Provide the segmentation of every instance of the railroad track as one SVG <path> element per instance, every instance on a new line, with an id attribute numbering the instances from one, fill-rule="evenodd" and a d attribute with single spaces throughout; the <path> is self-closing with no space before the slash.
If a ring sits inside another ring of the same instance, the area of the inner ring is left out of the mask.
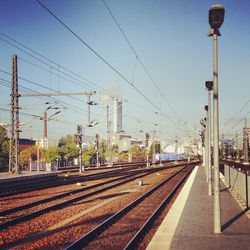
<path id="1" fill-rule="evenodd" d="M 115 182 L 111 182 L 107 185 L 94 188 L 90 187 L 82 193 L 78 193 L 77 196 L 71 194 L 71 201 L 67 204 L 68 197 L 64 197 L 61 205 L 51 202 L 27 209 L 23 212 L 29 217 L 19 217 L 17 221 L 5 221 L 10 224 L 5 224 L 0 228 L 1 234 L 0 249 L 9 249 L 15 247 L 22 249 L 31 249 L 35 248 L 44 249 L 62 249 L 66 246 L 72 243 L 72 239 L 76 239 L 82 234 L 91 230 L 96 226 L 98 221 L 104 221 L 111 213 L 113 214 L 139 196 L 166 176 L 177 169 L 182 167 L 183 163 L 178 164 L 173 164 L 169 166 L 156 168 L 155 167 L 136 170 L 131 173 L 130 180 L 126 184 L 125 179 Z M 144 185 L 138 186 L 138 178 L 143 179 Z M 47 206 L 56 205 L 50 210 Z M 110 185 L 114 185 L 114 189 L 109 189 Z M 191 165 L 199 162 L 186 163 Z M 81 234 L 74 234 L 80 230 Z M 140 176 L 138 171 L 145 171 L 140 173 Z M 102 191 L 103 187 L 107 189 Z M 137 171 L 138 175 L 134 175 Z M 98 193 L 94 194 L 95 190 Z M 33 215 L 28 215 L 33 212 Z M 154 173 L 164 171 L 161 173 Z M 123 181 L 125 183 L 119 183 Z"/>
<path id="2" fill-rule="evenodd" d="M 83 175 L 77 176 L 70 176 L 68 177 L 60 176 L 57 178 L 48 179 L 44 178 L 43 180 L 34 179 L 27 181 L 21 181 L 23 182 L 4 184 L 4 185 L 0 190 L 0 198 L 6 197 L 14 195 L 32 191 L 42 189 L 59 186 L 73 184 L 71 183 L 80 182 L 84 182 L 92 180 L 100 179 L 104 178 L 111 177 L 111 175 L 116 176 L 125 171 L 127 171 L 141 167 L 141 165 L 137 166 L 132 165 L 134 166 L 127 166 L 123 168 L 122 169 L 118 167 L 114 169 L 107 171 L 102 170 L 101 172 Z"/>
<path id="3" fill-rule="evenodd" d="M 76 190 L 68 192 L 55 196 L 45 199 L 37 201 L 17 207 L 12 208 L 0 212 L 0 216 L 3 218 L 9 215 L 13 216 L 13 213 L 18 212 L 18 213 L 22 212 L 23 215 L 19 216 L 16 218 L 8 220 L 0 224 L 0 230 L 6 229 L 11 226 L 17 225 L 19 223 L 27 221 L 46 213 L 56 210 L 61 209 L 71 204 L 78 202 L 95 195 L 101 193 L 105 191 L 127 183 L 132 181 L 138 178 L 141 178 L 147 175 L 164 170 L 165 168 L 158 169 L 157 167 L 152 169 L 146 169 L 136 170 L 131 173 L 124 172 L 125 176 L 120 177 L 103 182 Z M 25 214 L 27 209 L 33 208 L 42 204 L 48 203 L 53 201 L 57 201 L 57 204 L 48 206 L 39 210 L 36 210 L 32 212 Z M 67 197 L 71 197 L 68 199 L 58 203 L 58 199 L 64 199 Z M 92 192 L 86 192 L 90 190 Z"/>
<path id="4" fill-rule="evenodd" d="M 96 247 L 106 249 L 110 246 L 110 249 L 135 249 L 140 241 L 141 241 L 150 228 L 150 227 L 167 205 L 194 167 L 190 166 L 185 167 L 168 177 L 159 184 L 122 209 L 111 216 L 103 222 L 74 242 L 65 248 L 68 250 L 75 249 L 81 249 L 87 246 L 88 249 L 96 249 Z"/>

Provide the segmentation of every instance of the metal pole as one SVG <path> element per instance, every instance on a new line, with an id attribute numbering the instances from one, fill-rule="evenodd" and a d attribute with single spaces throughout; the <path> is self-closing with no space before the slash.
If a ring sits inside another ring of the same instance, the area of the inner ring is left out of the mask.
<path id="1" fill-rule="evenodd" d="M 236 133 L 236 162 L 240 162 L 239 149 L 239 140 L 238 133 Z"/>
<path id="2" fill-rule="evenodd" d="M 214 233 L 221 233 L 221 218 L 220 197 L 220 189 L 219 168 L 219 113 L 218 92 L 218 30 L 214 29 L 213 34 L 213 81 L 214 85 L 213 98 L 213 128 L 214 126 L 213 133 L 213 139 L 214 143 L 213 147 L 214 159 Z"/>
<path id="3" fill-rule="evenodd" d="M 45 111 L 44 114 L 44 139 L 47 139 L 47 111 Z"/>
<path id="4" fill-rule="evenodd" d="M 89 95 L 88 98 L 88 125 L 90 125 L 90 99 L 91 95 Z"/>
<path id="5" fill-rule="evenodd" d="M 208 135 L 208 194 L 211 195 L 212 195 L 212 174 L 211 157 L 211 90 L 208 90 L 208 119 L 207 123 Z"/>
<path id="6" fill-rule="evenodd" d="M 39 147 L 39 143 L 38 141 L 37 150 L 37 172 L 41 171 L 40 170 L 40 152 Z"/>
<path id="7" fill-rule="evenodd" d="M 244 142 L 244 160 L 243 164 L 247 164 L 249 163 L 248 158 L 248 146 L 249 148 L 248 141 L 248 133 L 247 122 L 247 118 L 245 118 L 245 127 L 243 128 Z"/>
<path id="8" fill-rule="evenodd" d="M 209 158 L 208 153 L 209 153 L 208 150 L 208 118 L 207 120 L 208 114 L 207 110 L 206 109 L 206 114 L 205 129 L 205 162 L 206 176 L 206 180 L 208 183 L 208 156 Z"/>
<path id="9" fill-rule="evenodd" d="M 152 164 L 155 164 L 155 135 L 156 131 L 153 131 L 153 151 L 152 160 Z"/>
<path id="10" fill-rule="evenodd" d="M 18 84 L 17 55 L 13 55 L 12 60 L 12 76 L 11 97 L 11 121 L 10 140 L 9 161 L 9 172 L 12 173 L 16 173 L 20 174 L 21 170 L 19 164 L 19 111 L 19 99 Z"/>
<path id="11" fill-rule="evenodd" d="M 96 148 L 96 166 L 98 169 L 99 165 L 99 150 L 98 152 L 99 146 L 99 134 L 96 134 L 96 146 L 95 144 Z"/>

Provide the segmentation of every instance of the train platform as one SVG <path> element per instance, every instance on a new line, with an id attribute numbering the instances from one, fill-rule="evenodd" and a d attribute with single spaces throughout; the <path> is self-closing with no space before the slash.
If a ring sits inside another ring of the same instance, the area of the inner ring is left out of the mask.
<path id="1" fill-rule="evenodd" d="M 243 250 L 250 249 L 250 245 L 249 241 L 250 237 L 250 225 L 249 210 L 240 206 L 231 193 L 221 181 L 220 185 L 221 195 L 221 218 L 222 232 L 218 234 L 213 233 L 213 196 L 208 196 L 208 185 L 206 181 L 205 171 L 204 167 L 196 166 L 179 195 L 148 246 L 146 250 L 165 250 L 169 249 L 174 250 L 185 250 L 190 249 L 194 250 L 207 249 L 245 249 Z"/>
<path id="2" fill-rule="evenodd" d="M 45 178 L 52 178 L 57 177 L 59 172 L 58 171 L 52 172 L 44 172 L 46 171 L 36 172 L 22 171 L 21 174 L 11 174 L 7 172 L 4 172 L 0 173 L 0 184 L 3 183 L 18 181 L 35 179 L 40 178 L 38 179 Z"/>

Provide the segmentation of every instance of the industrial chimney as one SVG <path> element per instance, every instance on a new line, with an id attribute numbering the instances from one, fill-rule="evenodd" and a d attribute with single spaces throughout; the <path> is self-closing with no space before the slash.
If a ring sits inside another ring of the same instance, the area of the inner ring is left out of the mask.
<path id="1" fill-rule="evenodd" d="M 122 132 L 122 101 L 117 98 L 114 98 L 114 133 L 118 133 Z"/>

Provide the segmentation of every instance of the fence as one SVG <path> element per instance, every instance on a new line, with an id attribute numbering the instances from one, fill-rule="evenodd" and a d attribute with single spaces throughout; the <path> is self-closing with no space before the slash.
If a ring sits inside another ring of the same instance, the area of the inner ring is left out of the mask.
<path id="1" fill-rule="evenodd" d="M 226 184 L 231 188 L 237 192 L 239 196 L 243 199 L 247 206 L 248 208 L 250 205 L 250 171 L 243 171 L 245 172 L 240 171 L 240 169 L 233 167 L 235 166 L 230 166 L 226 164 L 224 164 L 224 172 Z"/>

